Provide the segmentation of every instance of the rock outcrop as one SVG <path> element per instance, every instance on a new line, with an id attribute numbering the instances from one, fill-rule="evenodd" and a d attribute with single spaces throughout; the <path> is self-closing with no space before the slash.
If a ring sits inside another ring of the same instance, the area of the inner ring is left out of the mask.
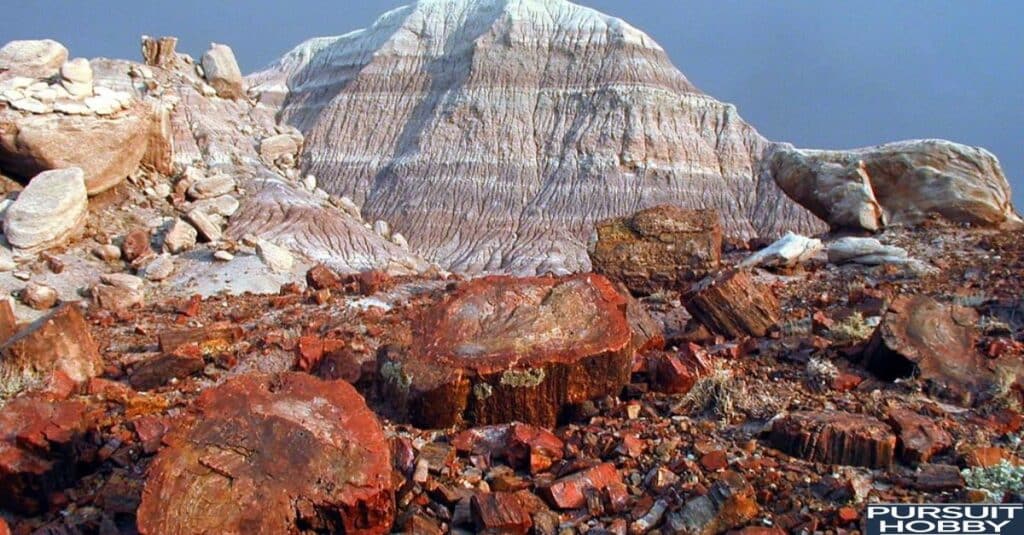
<path id="1" fill-rule="evenodd" d="M 83 171 L 77 167 L 42 172 L 33 178 L 14 202 L 7 208 L 4 219 L 4 235 L 9 243 L 19 249 L 32 252 L 61 244 L 82 227 L 87 214 L 88 201 Z"/>
<path id="2" fill-rule="evenodd" d="M 58 42 L 48 39 L 44 40 L 24 40 L 12 41 L 0 48 L 0 77 L 6 74 L 36 78 L 45 78 L 56 74 L 68 57 L 68 50 Z"/>
<path id="3" fill-rule="evenodd" d="M 138 514 L 138 531 L 143 534 L 186 533 L 289 533 L 307 530 L 340 533 L 388 534 L 395 508 L 389 447 L 378 420 L 351 386 L 343 382 L 325 382 L 303 373 L 276 375 L 244 375 L 204 392 L 165 440 L 167 444 L 151 465 Z"/>
<path id="4" fill-rule="evenodd" d="M 202 56 L 202 65 L 207 82 L 216 90 L 218 96 L 223 98 L 236 99 L 244 96 L 244 87 L 242 75 L 233 52 L 227 45 L 212 43 L 210 49 Z"/>
<path id="5" fill-rule="evenodd" d="M 786 197 L 770 178 L 760 176 L 758 162 L 769 143 L 739 117 L 734 107 L 702 94 L 673 65 L 653 39 L 622 21 L 564 1 L 486 0 L 451 2 L 422 1 L 387 13 L 367 30 L 305 42 L 248 81 L 263 103 L 282 102 L 281 119 L 305 133 L 303 164 L 327 192 L 355 199 L 368 220 L 384 219 L 427 259 L 453 271 L 535 273 L 587 270 L 590 266 L 585 244 L 595 222 L 660 204 L 719 210 L 726 234 L 743 237 L 780 235 L 787 230 L 811 232 L 824 228 L 820 222 Z"/>
<path id="6" fill-rule="evenodd" d="M 777 145 L 765 158 L 767 170 L 787 194 L 836 229 L 860 229 L 875 231 L 889 224 L 915 225 L 934 215 L 953 222 L 993 227 L 1024 224 L 1013 208 L 1010 187 L 995 156 L 985 150 L 942 140 L 910 140 L 854 150 L 834 151 L 796 149 L 789 145 Z"/>

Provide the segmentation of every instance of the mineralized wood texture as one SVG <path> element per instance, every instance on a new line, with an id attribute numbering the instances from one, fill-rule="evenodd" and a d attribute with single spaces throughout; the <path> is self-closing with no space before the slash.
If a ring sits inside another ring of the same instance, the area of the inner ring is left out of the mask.
<path id="1" fill-rule="evenodd" d="M 159 453 L 149 470 L 137 521 L 140 534 L 228 533 L 237 534 L 267 534 L 313 532 L 376 534 L 389 533 L 394 510 L 389 447 L 377 418 L 351 386 L 341 381 L 326 382 L 305 374 L 291 373 L 276 375 L 245 375 L 203 393 L 177 427 L 164 439 L 168 446 Z"/>
<path id="2" fill-rule="evenodd" d="M 605 278 L 598 275 L 578 275 L 566 278 L 517 278 L 494 276 L 470 281 L 422 315 L 415 326 L 412 347 L 405 351 L 395 351 L 384 354 L 380 369 L 392 401 L 406 412 L 415 425 L 431 428 L 447 427 L 467 422 L 479 425 L 515 421 L 553 427 L 569 405 L 604 395 L 616 395 L 628 381 L 632 360 L 631 330 L 626 317 L 626 301 Z"/>
<path id="3" fill-rule="evenodd" d="M 797 457 L 816 462 L 877 468 L 886 467 L 892 463 L 896 448 L 896 437 L 888 425 L 870 416 L 834 411 L 796 412 L 775 420 L 769 433 L 769 440 L 773 447 Z"/>
<path id="4" fill-rule="evenodd" d="M 755 336 L 764 336 L 779 322 L 780 310 L 778 301 L 770 289 L 757 283 L 747 271 L 731 269 L 716 275 L 708 277 L 695 285 L 683 297 L 684 306 L 696 320 L 715 332 L 732 337 Z"/>
<path id="5" fill-rule="evenodd" d="M 785 196 L 770 177 L 762 177 L 757 162 L 769 143 L 739 117 L 734 107 L 702 94 L 675 68 L 663 50 L 648 36 L 622 21 L 562 0 L 539 2 L 530 0 L 440 1 L 427 0 L 389 12 L 368 29 L 305 42 L 248 81 L 266 102 L 284 102 L 280 117 L 307 135 L 302 161 L 328 191 L 353 197 L 369 220 L 386 219 L 419 252 L 451 271 L 540 273 L 589 268 L 585 244 L 594 222 L 659 204 L 719 210 L 726 233 L 746 237 L 795 230 L 807 233 L 824 228 L 820 222 Z"/>

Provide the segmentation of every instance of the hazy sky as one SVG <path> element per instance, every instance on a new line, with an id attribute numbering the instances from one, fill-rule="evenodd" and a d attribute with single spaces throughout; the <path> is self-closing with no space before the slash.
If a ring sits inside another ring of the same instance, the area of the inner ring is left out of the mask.
<path id="1" fill-rule="evenodd" d="M 1017 206 L 1024 207 L 1024 1 L 917 0 L 781 1 L 741 0 L 583 0 L 579 2 L 624 19 L 653 36 L 693 83 L 718 99 L 736 103 L 742 116 L 768 138 L 814 148 L 846 148 L 915 137 L 940 137 L 987 148 L 998 156 L 1013 187 Z M 339 34 L 368 25 L 381 13 L 408 1 L 291 0 L 287 1 L 192 0 L 156 1 L 6 0 L 0 23 L 0 40 L 52 37 L 66 44 L 74 56 L 139 58 L 139 35 L 178 35 L 180 50 L 199 56 L 211 40 L 232 45 L 244 71 L 254 71 L 308 37 Z"/>

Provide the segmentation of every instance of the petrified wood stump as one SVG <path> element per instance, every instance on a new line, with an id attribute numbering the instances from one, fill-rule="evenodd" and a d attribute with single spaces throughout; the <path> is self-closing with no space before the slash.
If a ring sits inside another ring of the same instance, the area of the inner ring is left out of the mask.
<path id="1" fill-rule="evenodd" d="M 960 306 L 943 304 L 927 296 L 899 297 L 889 308 L 865 349 L 864 356 L 865 366 L 880 378 L 887 379 L 917 377 L 925 381 L 933 392 L 944 397 L 967 403 L 977 400 L 978 394 L 990 391 L 994 377 L 976 348 L 978 314 L 972 309 Z"/>
<path id="2" fill-rule="evenodd" d="M 267 534 L 309 532 L 380 534 L 390 531 L 395 508 L 389 448 L 378 420 L 352 386 L 342 381 L 323 381 L 302 373 L 242 375 L 203 393 L 173 431 L 164 438 L 167 445 L 151 464 L 138 515 L 138 530 L 144 534 L 225 533 Z"/>
<path id="3" fill-rule="evenodd" d="M 896 447 L 896 438 L 889 426 L 871 416 L 835 411 L 795 412 L 775 420 L 769 434 L 769 440 L 773 447 L 794 456 L 816 462 L 877 468 L 886 467 L 892 463 Z"/>
<path id="4" fill-rule="evenodd" d="M 719 274 L 705 278 L 693 286 L 683 297 L 683 304 L 694 318 L 713 332 L 736 338 L 746 336 L 765 336 L 769 330 L 778 324 L 780 316 L 779 302 L 769 288 L 755 282 L 749 272 L 740 270 L 728 269 Z"/>
<path id="5" fill-rule="evenodd" d="M 626 317 L 626 300 L 601 275 L 583 274 L 564 278 L 537 278 L 485 277 L 468 282 L 424 313 L 415 326 L 410 350 L 383 352 L 379 369 L 387 396 L 415 425 L 427 428 L 451 427 L 468 421 L 477 425 L 519 421 L 552 428 L 568 406 L 604 395 L 616 395 L 629 379 L 632 356 L 630 327 Z"/>

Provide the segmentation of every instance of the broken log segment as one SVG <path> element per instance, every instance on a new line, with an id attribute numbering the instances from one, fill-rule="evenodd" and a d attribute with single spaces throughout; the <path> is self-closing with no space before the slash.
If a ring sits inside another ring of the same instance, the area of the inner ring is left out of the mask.
<path id="1" fill-rule="evenodd" d="M 198 344 L 204 355 L 222 352 L 242 338 L 242 330 L 239 326 L 226 323 L 219 323 L 208 326 L 160 333 L 158 337 L 161 351 L 169 354 L 184 345 L 193 343 Z"/>
<path id="2" fill-rule="evenodd" d="M 774 421 L 768 437 L 772 447 L 808 461 L 830 464 L 884 468 L 892 464 L 896 448 L 896 437 L 889 426 L 880 420 L 866 415 L 834 411 L 823 411 L 819 412 L 804 411 L 791 413 Z"/>
<path id="3" fill-rule="evenodd" d="M 769 288 L 755 281 L 748 271 L 733 269 L 728 269 L 716 275 L 709 276 L 694 285 L 683 297 L 684 306 L 696 320 L 715 333 L 735 338 L 750 336 L 760 337 L 765 335 L 780 322 L 780 308 L 778 300 Z"/>
<path id="4" fill-rule="evenodd" d="M 412 347 L 407 350 L 382 352 L 379 370 L 387 398 L 415 425 L 426 428 L 443 428 L 469 423 L 480 425 L 517 421 L 553 428 L 566 409 L 575 404 L 605 395 L 617 395 L 628 381 L 632 362 L 631 331 L 626 316 L 626 300 L 601 275 L 583 274 L 562 278 L 518 278 L 495 276 L 475 279 L 454 290 L 447 298 L 425 312 L 414 327 Z"/>
<path id="5" fill-rule="evenodd" d="M 303 373 L 255 374 L 238 376 L 200 395 L 184 417 L 164 439 L 166 445 L 151 464 L 136 519 L 140 534 L 190 533 L 288 533 L 306 531 L 341 533 L 384 534 L 390 531 L 395 509 L 390 450 L 379 421 L 356 391 L 344 381 L 324 381 Z"/>

